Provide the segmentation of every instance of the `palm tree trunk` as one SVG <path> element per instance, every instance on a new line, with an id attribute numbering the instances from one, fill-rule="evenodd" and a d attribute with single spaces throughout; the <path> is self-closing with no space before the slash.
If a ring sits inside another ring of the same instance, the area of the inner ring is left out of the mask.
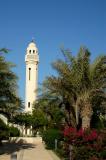
<path id="1" fill-rule="evenodd" d="M 87 101 L 82 109 L 81 113 L 82 121 L 82 128 L 86 129 L 91 127 L 90 126 L 90 125 L 92 114 L 93 113 L 91 104 L 88 102 Z"/>
<path id="2" fill-rule="evenodd" d="M 90 116 L 83 116 L 82 119 L 82 128 L 85 129 L 90 128 L 90 124 L 91 118 Z"/>
<path id="3" fill-rule="evenodd" d="M 76 123 L 78 126 L 79 121 L 78 108 L 77 104 L 76 106 L 75 104 L 75 109 L 76 119 Z"/>

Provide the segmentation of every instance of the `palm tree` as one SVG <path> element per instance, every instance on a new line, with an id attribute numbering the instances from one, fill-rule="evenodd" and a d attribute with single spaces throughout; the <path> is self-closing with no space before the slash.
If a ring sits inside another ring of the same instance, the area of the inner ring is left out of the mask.
<path id="1" fill-rule="evenodd" d="M 99 107 L 102 106 L 105 99 L 105 94 L 104 89 L 106 86 L 106 56 L 102 56 L 97 57 L 95 61 L 91 63 L 90 60 L 90 53 L 87 48 L 81 47 L 79 52 L 77 56 L 75 57 L 67 50 L 62 50 L 65 60 L 57 60 L 57 61 L 53 63 L 53 68 L 58 72 L 58 76 L 53 76 L 47 77 L 46 82 L 44 85 L 47 89 L 47 92 L 58 95 L 57 96 L 57 97 L 61 97 L 61 99 L 65 106 L 65 108 L 68 114 L 69 120 L 71 124 L 70 125 L 78 126 L 79 124 L 79 118 L 83 119 L 82 120 L 82 127 L 85 128 L 89 128 L 90 126 L 91 119 L 93 114 L 93 100 L 97 97 L 103 100 L 100 101 Z"/>
<path id="2" fill-rule="evenodd" d="M 17 77 L 13 71 L 12 72 L 12 67 L 13 67 L 15 66 L 11 63 L 6 61 L 4 55 L 2 54 L 7 53 L 8 53 L 8 50 L 4 48 L 2 49 L 0 49 L 0 113 L 5 114 L 8 118 L 9 116 L 9 119 L 13 116 L 14 112 L 14 111 L 18 110 L 19 107 L 23 105 L 20 104 L 22 104 L 20 99 L 17 94 Z"/>

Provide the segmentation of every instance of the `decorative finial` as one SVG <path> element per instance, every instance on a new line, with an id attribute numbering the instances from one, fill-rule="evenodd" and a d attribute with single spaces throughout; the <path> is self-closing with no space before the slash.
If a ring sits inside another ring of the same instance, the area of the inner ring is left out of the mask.
<path id="1" fill-rule="evenodd" d="M 31 42 L 35 42 L 35 38 L 33 36 Z"/>

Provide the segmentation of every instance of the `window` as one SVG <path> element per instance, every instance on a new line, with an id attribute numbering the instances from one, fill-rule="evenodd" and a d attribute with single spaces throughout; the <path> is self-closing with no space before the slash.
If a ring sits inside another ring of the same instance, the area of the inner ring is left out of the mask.
<path id="1" fill-rule="evenodd" d="M 29 81 L 31 78 L 31 68 L 29 68 Z"/>
<path id="2" fill-rule="evenodd" d="M 25 128 L 25 133 L 27 136 L 27 128 Z"/>
<path id="3" fill-rule="evenodd" d="M 35 53 L 35 50 L 33 50 L 33 53 Z"/>
<path id="4" fill-rule="evenodd" d="M 29 50 L 29 53 L 31 53 L 31 50 Z"/>
<path id="5" fill-rule="evenodd" d="M 28 102 L 28 108 L 30 108 L 30 102 Z"/>

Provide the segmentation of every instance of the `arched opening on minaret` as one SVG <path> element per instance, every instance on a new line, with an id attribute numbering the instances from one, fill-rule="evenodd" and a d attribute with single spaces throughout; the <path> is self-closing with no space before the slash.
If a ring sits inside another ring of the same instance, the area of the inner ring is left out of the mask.
<path id="1" fill-rule="evenodd" d="M 29 68 L 29 81 L 31 78 L 31 68 Z"/>
<path id="2" fill-rule="evenodd" d="M 28 108 L 30 108 L 30 102 L 28 102 Z"/>

